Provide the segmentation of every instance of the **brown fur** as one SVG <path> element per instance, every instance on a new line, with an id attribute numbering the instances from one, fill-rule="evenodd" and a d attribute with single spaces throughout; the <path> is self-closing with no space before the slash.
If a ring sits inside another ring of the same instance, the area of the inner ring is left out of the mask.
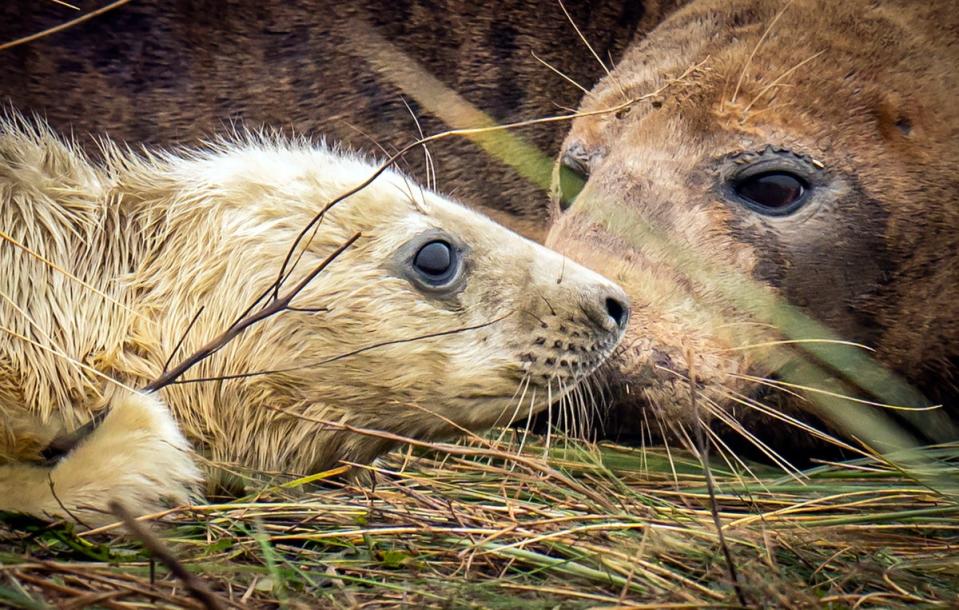
<path id="1" fill-rule="evenodd" d="M 295 297 L 292 309 L 257 324 L 159 394 L 163 402 L 131 392 L 157 378 L 197 310 L 204 308 L 179 350 L 182 358 L 224 330 L 273 281 L 296 235 L 322 206 L 366 180 L 376 167 L 364 159 L 308 142 L 256 137 L 222 143 L 213 149 L 136 155 L 105 142 L 99 164 L 48 131 L 15 118 L 0 123 L 0 230 L 47 261 L 40 261 L 5 240 L 0 252 L 0 487 L 31 481 L 43 488 L 11 503 L 0 496 L 0 508 L 61 514 L 46 488 L 47 469 L 23 462 L 38 459 L 44 429 L 74 430 L 106 405 L 120 405 L 94 434 L 48 474 L 61 485 L 60 501 L 74 511 L 94 497 L 101 508 L 116 494 L 140 513 L 156 506 L 162 497 L 184 498 L 194 478 L 179 429 L 205 457 L 230 469 L 304 474 L 335 465 L 340 460 L 368 462 L 392 446 L 390 442 L 326 427 L 323 419 L 427 440 L 481 429 L 535 412 L 572 391 L 614 348 L 622 332 L 609 308 L 610 298 L 626 306 L 626 296 L 611 282 L 451 201 L 419 187 L 392 170 L 328 211 L 286 286 L 290 288 L 356 231 L 363 235 Z M 462 271 L 447 290 L 418 283 L 411 261 L 422 244 L 441 238 L 461 249 Z M 230 380 L 188 381 L 231 374 L 251 374 Z M 115 437 L 131 427 L 128 447 Z M 81 481 L 62 472 L 86 473 Z"/>
<path id="2" fill-rule="evenodd" d="M 554 206 L 555 221 L 546 243 L 621 282 L 634 299 L 635 310 L 621 367 L 621 386 L 632 390 L 618 416 L 620 430 L 638 432 L 646 420 L 641 412 L 650 406 L 669 423 L 691 421 L 687 355 L 692 353 L 705 396 L 746 422 L 779 449 L 805 445 L 809 438 L 730 399 L 730 390 L 761 399 L 786 412 L 809 418 L 810 398 L 769 391 L 734 374 L 775 375 L 778 367 L 760 359 L 761 349 L 727 349 L 770 339 L 748 323 L 755 320 L 718 288 L 733 280 L 713 274 L 712 283 L 683 271 L 656 240 L 623 233 L 601 219 L 611 208 L 625 209 L 663 239 L 702 263 L 755 279 L 764 293 L 783 297 L 845 338 L 874 348 L 873 356 L 955 415 L 959 335 L 959 111 L 954 99 L 959 90 L 959 15 L 953 2 L 854 1 L 842 3 L 794 0 L 770 29 L 784 3 L 777 0 L 699 0 L 678 11 L 627 53 L 614 72 L 583 100 L 583 112 L 613 106 L 630 97 L 653 91 L 694 64 L 702 66 L 657 99 L 639 103 L 627 112 L 576 119 L 560 159 L 589 173 L 588 183 L 567 213 Z M 816 176 L 811 202 L 791 216 L 775 218 L 756 214 L 727 193 L 730 176 L 762 157 L 790 158 Z M 938 422 L 913 431 L 935 441 L 956 437 L 958 427 L 939 416 Z"/>
<path id="3" fill-rule="evenodd" d="M 576 34 L 555 0 L 501 0 L 483 3 L 417 0 L 305 1 L 271 0 L 168 2 L 138 0 L 74 28 L 0 54 L 0 99 L 9 98 L 19 109 L 39 112 L 61 131 L 104 132 L 113 138 L 151 144 L 192 143 L 236 121 L 254 129 L 263 124 L 301 134 L 320 134 L 379 155 L 375 141 L 391 151 L 418 138 L 416 125 L 403 101 L 407 99 L 427 135 L 447 129 L 364 60 L 364 50 L 355 37 L 358 26 L 368 25 L 476 106 L 503 122 L 558 113 L 575 105 L 583 94 L 536 60 L 533 53 L 588 88 L 604 73 Z M 543 237 L 547 213 L 545 192 L 465 140 L 448 139 L 431 145 L 441 188 L 454 188 L 458 197 L 531 236 Z M 587 3 L 568 2 L 570 14 L 606 65 L 622 53 L 635 31 L 648 29 L 671 2 L 607 0 Z M 30 34 L 77 16 L 74 10 L 46 2 L 9 2 L 0 7 L 0 42 Z M 550 154 L 556 153 L 564 132 L 546 125 L 524 130 L 524 135 Z M 407 156 L 415 176 L 424 176 L 421 153 Z M 104 4 L 98 0 L 77 1 L 85 11 Z"/>

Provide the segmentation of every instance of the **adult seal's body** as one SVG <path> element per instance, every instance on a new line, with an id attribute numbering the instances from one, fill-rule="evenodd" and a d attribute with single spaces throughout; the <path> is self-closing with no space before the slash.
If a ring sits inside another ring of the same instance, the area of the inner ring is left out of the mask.
<path id="1" fill-rule="evenodd" d="M 582 92 L 544 64 L 548 64 L 581 86 L 590 87 L 604 72 L 555 0 L 498 0 L 494 2 L 411 0 L 263 0 L 172 2 L 137 0 L 63 31 L 0 53 L 0 103 L 7 97 L 19 109 L 39 112 L 60 132 L 104 132 L 114 139 L 157 145 L 194 142 L 236 121 L 252 129 L 265 125 L 299 134 L 321 133 L 373 154 L 403 146 L 419 137 L 416 120 L 427 135 L 450 128 L 392 82 L 390 71 L 372 64 L 362 33 L 368 28 L 395 46 L 398 61 L 413 61 L 497 121 L 510 122 L 562 111 L 577 104 Z M 464 139 L 452 138 L 430 144 L 440 186 L 454 184 L 459 199 L 528 234 L 542 238 L 547 217 L 544 191 L 506 164 Z M 648 30 L 672 0 L 567 2 L 570 17 L 605 64 L 620 56 L 637 30 Z M 0 6 L 0 44 L 32 34 L 76 18 L 76 9 L 45 2 L 8 2 Z M 523 130 L 522 134 L 551 155 L 557 150 L 565 131 L 549 124 Z M 406 158 L 418 178 L 426 174 L 421 153 Z M 107 5 L 101 0 L 77 0 L 83 12 Z"/>
<path id="2" fill-rule="evenodd" d="M 15 118 L 0 121 L 0 268 L 0 490 L 0 508 L 37 514 L 76 515 L 90 523 L 112 498 L 140 513 L 156 508 L 163 498 L 182 500 L 198 478 L 187 440 L 210 462 L 231 470 L 302 474 L 335 465 L 341 459 L 368 463 L 395 443 L 336 429 L 336 423 L 429 440 L 477 430 L 537 411 L 568 393 L 613 351 L 627 320 L 626 296 L 613 283 L 390 171 L 332 208 L 294 253 L 283 295 L 357 232 L 361 236 L 301 290 L 286 310 L 251 327 L 158 394 L 136 393 L 174 363 L 228 328 L 273 284 L 298 233 L 323 206 L 367 180 L 376 168 L 365 160 L 305 142 L 253 139 L 174 154 L 134 155 L 106 142 L 98 163 L 40 126 Z M 109 406 L 109 414 L 92 433 L 54 467 L 39 465 L 41 450 L 55 433 L 74 430 Z"/>
<path id="3" fill-rule="evenodd" d="M 807 421 L 820 417 L 836 428 L 839 404 L 823 405 L 824 390 L 890 403 L 898 395 L 909 407 L 923 405 L 891 377 L 874 376 L 856 348 L 848 348 L 847 363 L 821 360 L 825 343 L 800 343 L 825 337 L 808 318 L 824 323 L 836 338 L 865 345 L 870 356 L 944 409 L 926 415 L 895 410 L 918 439 L 940 441 L 957 438 L 956 409 L 959 348 L 959 108 L 954 101 L 959 88 L 959 16 L 953 2 L 854 1 L 845 3 L 701 0 L 681 9 L 629 50 L 616 69 L 586 97 L 580 110 L 589 113 L 664 88 L 660 94 L 619 112 L 580 117 L 573 124 L 558 160 L 554 221 L 547 244 L 621 282 L 634 299 L 634 311 L 618 376 L 623 408 L 618 411 L 619 429 L 658 428 L 647 411 L 658 413 L 664 430 L 696 419 L 687 378 L 694 373 L 704 409 L 722 429 L 757 435 L 773 452 L 801 448 L 815 439 L 785 423 L 783 414 Z M 797 365 L 815 373 L 796 383 Z M 800 307 L 770 306 L 775 297 Z M 839 386 L 820 385 L 834 376 Z M 771 323 L 782 332 L 765 332 Z"/>

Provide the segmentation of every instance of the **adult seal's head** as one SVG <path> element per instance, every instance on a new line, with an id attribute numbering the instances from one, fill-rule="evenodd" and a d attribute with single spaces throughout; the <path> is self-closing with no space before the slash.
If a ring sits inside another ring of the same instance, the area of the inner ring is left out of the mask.
<path id="1" fill-rule="evenodd" d="M 648 423 L 654 434 L 660 429 L 643 411 L 659 413 L 663 429 L 676 430 L 696 420 L 688 379 L 694 374 L 703 416 L 709 412 L 718 427 L 766 444 L 766 455 L 808 445 L 815 434 L 792 429 L 813 412 L 836 424 L 819 400 L 832 391 L 890 403 L 890 393 L 876 392 L 894 379 L 904 380 L 949 411 L 955 407 L 959 336 L 959 109 L 956 105 L 959 15 L 952 2 L 780 2 L 776 0 L 699 1 L 687 5 L 634 47 L 611 74 L 586 97 L 558 158 L 553 226 L 547 244 L 621 282 L 635 302 L 624 354 L 618 362 L 624 408 L 619 411 L 619 425 L 637 432 Z M 865 368 L 821 361 L 807 340 L 824 338 L 811 320 L 824 324 L 836 338 L 867 346 L 870 356 L 899 377 L 863 379 Z M 956 427 L 941 413 L 923 421 L 910 416 L 912 435 L 937 441 L 956 436 Z M 793 374 L 803 367 L 819 390 L 805 390 Z M 769 305 L 778 298 L 799 308 Z"/>

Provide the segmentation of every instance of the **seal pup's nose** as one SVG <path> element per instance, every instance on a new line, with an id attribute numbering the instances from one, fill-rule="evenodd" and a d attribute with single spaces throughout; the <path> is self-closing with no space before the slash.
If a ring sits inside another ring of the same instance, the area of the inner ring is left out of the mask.
<path id="1" fill-rule="evenodd" d="M 602 330 L 608 332 L 612 331 L 621 332 L 626 328 L 629 316 L 629 300 L 625 293 L 617 287 L 612 286 L 603 286 L 589 297 L 584 304 L 583 309 L 589 319 Z"/>
<path id="2" fill-rule="evenodd" d="M 629 308 L 624 302 L 611 296 L 606 298 L 605 303 L 606 309 L 609 316 L 614 322 L 618 328 L 623 329 L 625 328 L 629 317 Z"/>

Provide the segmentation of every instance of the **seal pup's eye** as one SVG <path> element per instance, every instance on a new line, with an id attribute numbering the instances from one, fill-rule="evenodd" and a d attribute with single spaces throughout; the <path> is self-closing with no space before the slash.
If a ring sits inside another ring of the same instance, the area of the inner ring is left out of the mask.
<path id="1" fill-rule="evenodd" d="M 749 204 L 751 208 L 760 213 L 770 215 L 786 215 L 798 209 L 803 202 L 809 189 L 808 183 L 802 178 L 790 172 L 780 171 L 771 171 L 749 176 L 741 179 L 734 184 L 735 193 Z"/>
<path id="2" fill-rule="evenodd" d="M 409 281 L 414 288 L 433 298 L 456 301 L 455 297 L 466 287 L 470 266 L 470 247 L 458 237 L 438 229 L 430 229 L 424 233 L 416 236 L 401 246 L 385 263 L 392 273 Z"/>
<path id="3" fill-rule="evenodd" d="M 412 265 L 414 269 L 424 281 L 432 285 L 438 286 L 446 283 L 455 276 L 457 269 L 456 251 L 448 242 L 441 240 L 435 240 L 422 245 L 413 258 Z"/>

